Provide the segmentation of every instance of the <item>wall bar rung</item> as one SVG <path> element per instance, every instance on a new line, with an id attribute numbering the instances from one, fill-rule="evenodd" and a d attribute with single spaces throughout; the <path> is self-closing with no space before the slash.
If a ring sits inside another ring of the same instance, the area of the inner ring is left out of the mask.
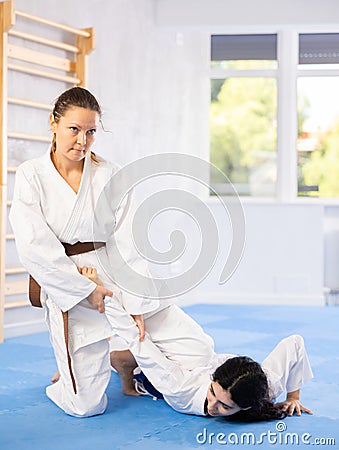
<path id="1" fill-rule="evenodd" d="M 18 132 L 8 132 L 8 137 L 14 139 L 18 139 L 35 141 L 44 142 L 51 142 L 51 138 L 46 136 L 34 135 Z"/>
<path id="2" fill-rule="evenodd" d="M 15 173 L 17 171 L 17 167 L 13 166 L 8 166 L 7 168 L 7 172 L 10 173 Z"/>
<path id="3" fill-rule="evenodd" d="M 20 301 L 6 302 L 4 306 L 4 308 L 5 310 L 15 308 L 29 306 L 31 306 L 31 303 L 27 300 L 22 300 Z"/>
<path id="4" fill-rule="evenodd" d="M 54 105 L 45 103 L 39 102 L 23 99 L 11 97 L 8 97 L 8 103 L 13 104 L 35 108 L 38 108 L 50 111 L 52 111 Z"/>
<path id="5" fill-rule="evenodd" d="M 14 45 L 8 45 L 8 57 L 14 59 L 55 69 L 67 72 L 75 72 L 75 66 L 74 62 L 68 59 L 59 57 L 27 48 Z"/>
<path id="6" fill-rule="evenodd" d="M 70 44 L 59 42 L 52 40 L 51 40 L 38 36 L 23 32 L 16 30 L 9 30 L 8 35 L 12 36 L 26 40 L 28 40 L 52 47 L 70 52 L 77 53 L 79 53 L 79 49 L 75 46 Z"/>
<path id="7" fill-rule="evenodd" d="M 14 234 L 6 234 L 5 238 L 7 239 L 5 240 L 14 240 L 15 238 Z"/>
<path id="8" fill-rule="evenodd" d="M 18 10 L 15 10 L 15 15 L 26 19 L 34 21 L 60 29 L 74 34 L 77 35 L 85 37 L 90 37 L 90 33 L 87 32 L 76 28 L 65 25 L 46 19 Z"/>
<path id="9" fill-rule="evenodd" d="M 5 288 L 5 294 L 6 296 L 15 295 L 27 294 L 28 290 L 28 280 L 24 280 L 26 281 L 21 281 L 6 283 Z"/>
<path id="10" fill-rule="evenodd" d="M 12 205 L 12 201 L 11 200 L 7 200 L 6 204 L 7 204 L 8 207 Z"/>
<path id="11" fill-rule="evenodd" d="M 8 275 L 22 274 L 27 273 L 26 269 L 22 267 L 18 267 L 20 268 L 6 268 L 5 270 L 5 274 Z"/>
<path id="12" fill-rule="evenodd" d="M 60 81 L 63 81 L 72 84 L 78 84 L 82 81 L 79 79 L 74 77 L 57 74 L 55 73 L 32 68 L 11 63 L 8 63 L 7 68 L 8 66 L 8 69 L 33 75 L 35 75 Z"/>

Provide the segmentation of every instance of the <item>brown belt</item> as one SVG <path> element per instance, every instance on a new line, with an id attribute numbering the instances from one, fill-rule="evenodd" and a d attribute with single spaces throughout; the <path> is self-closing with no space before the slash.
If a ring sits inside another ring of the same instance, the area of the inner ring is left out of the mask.
<path id="1" fill-rule="evenodd" d="M 75 255 L 89 252 L 102 247 L 106 244 L 103 242 L 78 242 L 74 244 L 69 244 L 65 243 L 61 244 L 64 246 L 66 255 L 71 256 Z M 69 370 L 73 388 L 75 394 L 77 394 L 76 384 L 72 368 L 70 355 L 68 345 L 69 338 L 68 337 L 68 311 L 62 313 L 63 318 L 64 334 L 65 342 L 67 353 L 67 357 Z M 41 287 L 34 278 L 30 274 L 29 279 L 29 299 L 32 305 L 36 307 L 42 307 L 40 299 Z"/>
<path id="2" fill-rule="evenodd" d="M 77 242 L 74 244 L 62 243 L 65 249 L 66 256 L 73 256 L 79 254 L 86 253 L 102 247 L 106 244 L 103 242 Z M 37 281 L 30 275 L 29 278 L 29 299 L 32 305 L 36 307 L 42 307 L 40 299 L 41 288 Z"/>

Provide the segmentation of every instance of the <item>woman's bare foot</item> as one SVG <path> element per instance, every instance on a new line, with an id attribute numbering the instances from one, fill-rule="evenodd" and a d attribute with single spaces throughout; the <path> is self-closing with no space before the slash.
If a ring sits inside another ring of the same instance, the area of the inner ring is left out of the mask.
<path id="1" fill-rule="evenodd" d="M 123 351 L 114 351 L 110 353 L 110 359 L 112 367 L 117 371 L 121 379 L 122 386 L 122 390 L 125 395 L 132 396 L 140 396 L 140 394 L 135 390 L 135 386 L 133 378 L 133 371 L 138 366 L 132 354 L 128 349 Z"/>
<path id="2" fill-rule="evenodd" d="M 56 383 L 60 378 L 60 374 L 58 370 L 53 376 L 51 379 L 52 383 Z"/>
<path id="3" fill-rule="evenodd" d="M 98 285 L 102 286 L 102 282 L 101 281 L 98 277 L 96 268 L 90 267 L 81 267 L 77 269 L 79 270 L 79 272 L 86 277 Z"/>

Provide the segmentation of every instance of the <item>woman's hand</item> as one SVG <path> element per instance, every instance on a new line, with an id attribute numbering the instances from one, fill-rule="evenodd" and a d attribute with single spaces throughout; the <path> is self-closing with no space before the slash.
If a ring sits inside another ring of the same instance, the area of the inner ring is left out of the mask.
<path id="1" fill-rule="evenodd" d="M 87 298 L 88 302 L 95 308 L 97 309 L 99 313 L 104 313 L 105 311 L 105 307 L 104 300 L 106 296 L 112 297 L 113 296 L 113 292 L 103 287 L 98 285 L 94 290 Z"/>
<path id="2" fill-rule="evenodd" d="M 96 268 L 84 266 L 85 267 L 78 267 L 78 270 L 80 274 L 81 274 L 98 285 L 101 285 L 102 287 L 102 283 L 101 281 L 98 277 Z"/>
<path id="3" fill-rule="evenodd" d="M 299 417 L 303 411 L 309 414 L 313 414 L 313 412 L 309 409 L 303 406 L 300 401 L 300 390 L 299 390 L 291 392 L 287 394 L 287 397 L 284 402 L 279 402 L 275 404 L 276 407 L 281 408 L 282 411 L 287 413 L 288 416 L 292 416 L 295 412 Z"/>
<path id="4" fill-rule="evenodd" d="M 135 322 L 139 330 L 139 335 L 140 335 L 139 340 L 141 343 L 144 339 L 145 335 L 145 328 L 144 319 L 143 315 L 131 315 Z"/>
<path id="5" fill-rule="evenodd" d="M 295 412 L 297 416 L 301 416 L 301 412 L 305 412 L 309 414 L 313 414 L 313 412 L 309 409 L 303 406 L 299 400 L 285 400 L 284 402 L 280 402 L 275 404 L 275 406 L 281 408 L 282 411 L 287 413 L 288 416 L 292 416 Z"/>

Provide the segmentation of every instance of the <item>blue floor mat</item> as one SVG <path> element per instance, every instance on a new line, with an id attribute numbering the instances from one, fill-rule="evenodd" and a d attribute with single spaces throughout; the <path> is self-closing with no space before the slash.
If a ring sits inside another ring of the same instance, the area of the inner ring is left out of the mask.
<path id="1" fill-rule="evenodd" d="M 127 397 L 122 394 L 118 376 L 113 372 L 108 389 L 109 402 L 106 414 L 86 419 L 79 419 L 68 416 L 56 407 L 45 395 L 45 388 L 56 368 L 47 332 L 5 340 L 0 346 L 0 450 L 118 450 L 123 449 L 140 450 L 166 450 L 202 448 L 254 448 L 265 449 L 289 448 L 297 449 L 317 447 L 324 449 L 339 449 L 339 308 L 264 306 L 194 305 L 184 309 L 215 339 L 217 352 L 244 354 L 261 361 L 281 338 L 296 333 L 304 336 L 315 378 L 302 390 L 302 403 L 314 411 L 314 416 L 305 415 L 288 418 L 283 421 L 248 424 L 230 423 L 221 418 L 209 418 L 183 415 L 174 411 L 162 400 L 154 400 L 150 397 Z"/>

